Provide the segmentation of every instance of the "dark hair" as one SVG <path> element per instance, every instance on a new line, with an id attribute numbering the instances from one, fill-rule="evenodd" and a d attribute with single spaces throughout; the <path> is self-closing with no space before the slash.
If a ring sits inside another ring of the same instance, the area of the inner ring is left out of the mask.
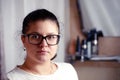
<path id="1" fill-rule="evenodd" d="M 29 27 L 29 23 L 34 22 L 40 20 L 44 20 L 48 19 L 54 21 L 55 21 L 56 25 L 57 24 L 59 32 L 60 32 L 59 25 L 59 23 L 55 15 L 51 12 L 45 9 L 40 9 L 36 10 L 30 13 L 25 17 L 23 21 L 22 34 L 26 34 L 27 30 L 28 32 Z"/>

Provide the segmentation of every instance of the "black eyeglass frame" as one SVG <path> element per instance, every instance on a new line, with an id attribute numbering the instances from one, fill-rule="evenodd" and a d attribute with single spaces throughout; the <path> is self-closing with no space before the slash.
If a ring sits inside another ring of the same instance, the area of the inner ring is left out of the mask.
<path id="1" fill-rule="evenodd" d="M 59 35 L 53 34 L 52 33 L 53 36 L 57 36 L 57 40 L 56 44 L 49 44 L 46 38 L 51 35 L 44 36 L 43 36 L 39 34 L 35 34 L 41 36 L 42 38 L 42 39 L 39 43 L 35 44 L 36 43 L 31 43 L 30 39 L 29 39 L 31 35 L 36 35 L 34 34 L 23 34 L 23 36 L 28 37 L 28 41 L 29 43 L 34 45 L 38 45 L 42 43 L 43 39 L 45 39 L 45 41 L 46 41 L 48 45 L 53 46 L 58 44 L 60 40 L 60 35 L 58 34 Z"/>

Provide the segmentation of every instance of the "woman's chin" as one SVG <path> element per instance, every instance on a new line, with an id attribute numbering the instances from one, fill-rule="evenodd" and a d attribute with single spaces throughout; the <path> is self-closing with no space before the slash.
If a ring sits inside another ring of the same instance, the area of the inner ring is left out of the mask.
<path id="1" fill-rule="evenodd" d="M 41 63 L 49 61 L 51 59 L 46 58 L 48 57 L 43 56 L 41 57 L 37 57 L 37 60 Z"/>

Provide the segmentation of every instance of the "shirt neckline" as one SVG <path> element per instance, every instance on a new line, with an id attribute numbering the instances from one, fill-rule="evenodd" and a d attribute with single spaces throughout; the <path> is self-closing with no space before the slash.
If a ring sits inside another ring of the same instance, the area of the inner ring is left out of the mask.
<path id="1" fill-rule="evenodd" d="M 20 68 L 19 69 L 19 64 L 16 68 L 17 70 L 28 75 L 36 76 L 41 77 L 46 77 L 55 75 L 59 70 L 59 64 L 54 62 L 53 62 L 57 67 L 57 69 L 54 73 L 46 75 L 39 75 L 28 72 Z"/>

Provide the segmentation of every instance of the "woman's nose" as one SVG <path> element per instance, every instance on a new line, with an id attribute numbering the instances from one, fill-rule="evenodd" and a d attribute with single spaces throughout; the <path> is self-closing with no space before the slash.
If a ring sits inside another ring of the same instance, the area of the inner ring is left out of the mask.
<path id="1" fill-rule="evenodd" d="M 47 41 L 44 39 L 43 39 L 40 45 L 43 46 L 48 46 Z"/>

